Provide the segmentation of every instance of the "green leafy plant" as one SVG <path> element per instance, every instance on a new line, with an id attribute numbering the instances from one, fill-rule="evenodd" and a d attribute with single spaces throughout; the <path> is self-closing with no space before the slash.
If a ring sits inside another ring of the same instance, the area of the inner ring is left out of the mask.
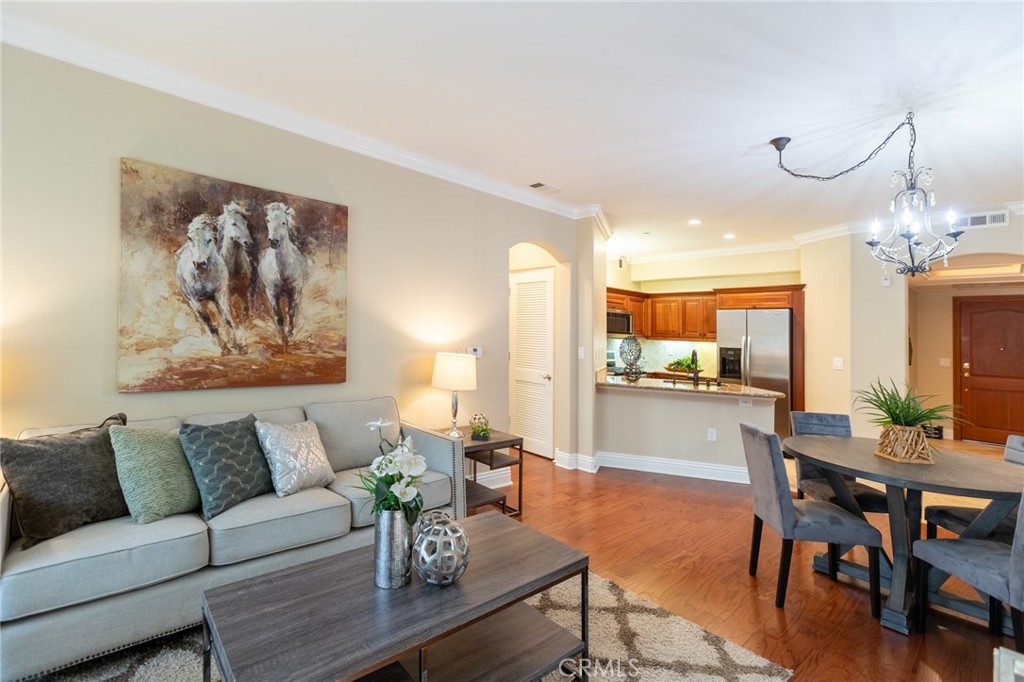
<path id="1" fill-rule="evenodd" d="M 685 372 L 692 372 L 694 368 L 692 362 L 692 357 L 686 356 L 688 357 L 679 358 L 672 361 L 666 366 L 670 371 Z M 696 368 L 699 372 L 703 369 L 700 365 L 699 360 Z"/>
<path id="2" fill-rule="evenodd" d="M 491 429 L 487 423 L 478 422 L 471 425 L 472 435 L 480 437 L 485 437 L 490 435 Z"/>
<path id="3" fill-rule="evenodd" d="M 950 413 L 955 409 L 953 405 L 943 405 L 927 407 L 921 403 L 936 396 L 919 396 L 909 384 L 905 384 L 902 392 L 891 379 L 889 387 L 879 381 L 870 383 L 868 388 L 856 391 L 855 403 L 862 404 L 858 409 L 873 415 L 871 422 L 879 425 L 916 426 L 938 421 L 950 421 L 955 419 Z"/>

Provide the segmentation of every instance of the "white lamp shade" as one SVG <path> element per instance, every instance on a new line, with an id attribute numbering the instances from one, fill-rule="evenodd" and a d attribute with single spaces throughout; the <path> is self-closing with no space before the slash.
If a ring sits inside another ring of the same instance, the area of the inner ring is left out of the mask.
<path id="1" fill-rule="evenodd" d="M 476 357 L 468 354 L 445 352 L 437 352 L 435 358 L 433 374 L 431 383 L 433 387 L 455 391 L 475 390 L 477 386 L 476 381 Z"/>

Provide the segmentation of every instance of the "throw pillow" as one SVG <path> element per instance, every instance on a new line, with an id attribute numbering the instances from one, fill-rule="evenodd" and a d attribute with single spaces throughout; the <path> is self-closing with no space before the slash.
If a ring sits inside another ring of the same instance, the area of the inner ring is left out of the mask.
<path id="1" fill-rule="evenodd" d="M 169 431 L 115 425 L 110 428 L 110 436 L 114 451 L 117 473 L 127 506 L 134 520 L 141 525 L 172 515 L 194 511 L 200 507 L 199 493 L 188 461 L 185 456 L 177 429 Z"/>
<path id="2" fill-rule="evenodd" d="M 247 499 L 273 491 L 273 486 L 267 462 L 260 447 L 255 428 L 256 417 L 251 414 L 241 419 L 214 425 L 184 424 L 180 429 L 179 436 L 200 494 L 204 519 L 208 520 Z"/>
<path id="3" fill-rule="evenodd" d="M 275 424 L 257 421 L 256 426 L 258 437 L 269 466 L 275 491 L 280 498 L 307 488 L 323 487 L 332 483 L 335 477 L 315 423 L 308 421 L 296 424 Z"/>
<path id="4" fill-rule="evenodd" d="M 21 440 L 3 439 L 0 445 L 0 463 L 11 492 L 26 548 L 89 523 L 125 516 L 128 511 L 118 480 L 114 454 L 109 434 L 109 426 L 126 424 L 125 414 L 117 414 L 108 418 L 100 425 L 63 434 L 43 436 Z"/>

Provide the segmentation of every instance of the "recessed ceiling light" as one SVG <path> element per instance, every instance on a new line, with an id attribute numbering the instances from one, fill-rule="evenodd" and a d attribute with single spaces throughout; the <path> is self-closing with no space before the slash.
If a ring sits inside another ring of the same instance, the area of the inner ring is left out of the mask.
<path id="1" fill-rule="evenodd" d="M 702 223 L 701 219 L 697 218 L 693 218 L 688 221 L 689 226 L 690 225 L 699 225 Z"/>
<path id="2" fill-rule="evenodd" d="M 736 235 L 733 233 L 727 233 L 723 235 L 723 239 L 731 240 L 736 238 Z"/>

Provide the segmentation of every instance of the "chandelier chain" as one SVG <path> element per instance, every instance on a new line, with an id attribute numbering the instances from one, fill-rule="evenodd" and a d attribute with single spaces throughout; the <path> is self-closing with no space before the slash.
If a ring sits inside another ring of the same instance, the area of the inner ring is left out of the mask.
<path id="1" fill-rule="evenodd" d="M 909 112 L 904 120 L 895 128 L 887 136 L 868 156 L 853 166 L 829 176 L 822 176 L 798 173 L 786 167 L 782 161 L 782 149 L 779 149 L 779 160 L 778 167 L 794 177 L 822 181 L 830 181 L 854 171 L 858 169 L 876 157 L 879 152 L 886 147 L 896 133 L 905 126 L 910 126 L 910 149 L 908 163 L 912 178 L 914 165 L 914 149 L 916 141 L 916 132 L 913 122 L 914 112 Z"/>

